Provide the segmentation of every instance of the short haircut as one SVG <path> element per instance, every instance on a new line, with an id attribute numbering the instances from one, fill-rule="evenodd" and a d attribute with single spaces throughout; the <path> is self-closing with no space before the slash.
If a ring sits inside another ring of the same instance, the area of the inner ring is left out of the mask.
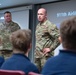
<path id="1" fill-rule="evenodd" d="M 47 10 L 45 8 L 41 8 L 37 10 L 42 10 L 40 9 L 44 10 L 46 15 L 47 15 Z"/>
<path id="2" fill-rule="evenodd" d="M 62 40 L 62 44 L 64 48 L 70 49 L 74 49 L 75 51 L 76 47 L 76 17 L 71 17 L 73 18 L 70 18 L 62 22 L 60 26 L 60 33 Z"/>
<path id="3" fill-rule="evenodd" d="M 32 40 L 31 30 L 27 29 L 29 30 L 21 29 L 19 30 L 18 30 L 14 32 L 10 35 L 10 40 L 13 46 L 13 49 L 18 49 L 16 50 L 24 51 L 26 53 L 29 47 L 30 47 L 30 42 L 31 44 Z"/>
<path id="4" fill-rule="evenodd" d="M 11 14 L 11 12 L 9 11 L 5 11 L 4 14 L 8 13 Z"/>

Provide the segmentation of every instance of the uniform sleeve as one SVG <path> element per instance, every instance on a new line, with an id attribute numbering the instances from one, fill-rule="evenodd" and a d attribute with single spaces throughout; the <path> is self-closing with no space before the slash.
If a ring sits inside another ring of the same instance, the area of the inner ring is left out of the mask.
<path id="1" fill-rule="evenodd" d="M 11 28 L 12 33 L 13 32 L 18 30 L 21 29 L 19 25 L 17 23 L 13 22 L 13 24 Z"/>
<path id="2" fill-rule="evenodd" d="M 16 30 L 21 29 L 19 25 L 16 23 L 15 22 L 15 26 Z"/>
<path id="3" fill-rule="evenodd" d="M 60 43 L 58 39 L 59 37 L 59 31 L 56 25 L 54 24 L 52 24 L 48 26 L 48 31 L 50 35 L 50 39 L 52 42 L 51 46 L 50 44 L 50 49 L 51 51 L 55 50 L 55 49 Z"/>

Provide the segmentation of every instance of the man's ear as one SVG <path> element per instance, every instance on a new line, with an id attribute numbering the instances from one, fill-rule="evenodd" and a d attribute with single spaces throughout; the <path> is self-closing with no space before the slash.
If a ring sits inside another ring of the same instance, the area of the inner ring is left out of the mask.
<path id="1" fill-rule="evenodd" d="M 32 49 L 32 44 L 31 42 L 28 49 L 30 52 L 31 47 Z"/>
<path id="2" fill-rule="evenodd" d="M 61 36 L 60 35 L 59 38 L 58 38 L 60 42 L 61 44 L 62 42 Z"/>
<path id="3" fill-rule="evenodd" d="M 47 18 L 47 14 L 45 17 Z"/>

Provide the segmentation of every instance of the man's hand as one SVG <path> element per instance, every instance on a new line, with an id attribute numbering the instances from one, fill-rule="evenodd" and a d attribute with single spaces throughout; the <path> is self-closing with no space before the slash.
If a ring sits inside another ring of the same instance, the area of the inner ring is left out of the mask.
<path id="1" fill-rule="evenodd" d="M 46 53 L 50 52 L 50 48 L 44 48 L 43 51 L 44 54 L 48 54 Z"/>

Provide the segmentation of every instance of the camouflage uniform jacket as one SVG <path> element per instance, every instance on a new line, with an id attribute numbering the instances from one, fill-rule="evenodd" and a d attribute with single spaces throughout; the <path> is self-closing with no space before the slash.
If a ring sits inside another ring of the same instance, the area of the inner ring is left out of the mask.
<path id="1" fill-rule="evenodd" d="M 50 50 L 53 50 L 51 51 L 55 50 L 56 47 L 60 44 L 58 40 L 59 35 L 59 31 L 56 26 L 56 25 L 51 23 L 50 21 L 46 20 L 45 22 L 41 24 L 39 23 L 36 28 L 36 50 L 42 50 L 44 48 L 50 48 Z"/>
<path id="2" fill-rule="evenodd" d="M 12 50 L 12 46 L 9 40 L 9 35 L 13 32 L 19 29 L 20 29 L 19 25 L 16 23 L 12 21 L 13 22 L 11 22 L 8 24 L 7 24 L 4 22 L 0 23 L 0 50 Z"/>

